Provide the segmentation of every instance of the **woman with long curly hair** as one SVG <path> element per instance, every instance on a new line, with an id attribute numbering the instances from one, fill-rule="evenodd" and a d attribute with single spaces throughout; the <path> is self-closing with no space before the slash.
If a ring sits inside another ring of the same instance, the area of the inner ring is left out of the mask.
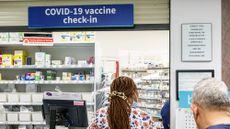
<path id="1" fill-rule="evenodd" d="M 96 117 L 89 126 L 88 129 L 155 129 L 154 122 L 149 114 L 137 108 L 132 106 L 133 104 L 137 103 L 138 96 L 138 92 L 137 87 L 133 80 L 131 78 L 122 76 L 115 79 L 112 83 L 110 88 L 109 101 L 109 105 L 110 106 L 99 109 L 96 113 Z"/>

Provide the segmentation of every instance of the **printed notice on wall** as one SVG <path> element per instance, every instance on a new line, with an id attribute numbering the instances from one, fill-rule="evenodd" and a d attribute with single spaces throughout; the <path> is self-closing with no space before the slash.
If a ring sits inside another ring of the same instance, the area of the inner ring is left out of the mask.
<path id="1" fill-rule="evenodd" d="M 212 59 L 212 33 L 211 24 L 182 24 L 182 61 L 197 61 L 201 62 L 204 61 L 204 62 L 213 60 Z"/>

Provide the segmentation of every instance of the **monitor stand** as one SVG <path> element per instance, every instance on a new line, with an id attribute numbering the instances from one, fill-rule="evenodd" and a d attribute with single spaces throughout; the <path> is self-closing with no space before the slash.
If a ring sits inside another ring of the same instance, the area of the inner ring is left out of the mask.
<path id="1" fill-rule="evenodd" d="M 49 128 L 50 129 L 56 129 L 56 110 L 51 108 L 50 112 L 50 116 L 49 121 L 50 119 Z"/>

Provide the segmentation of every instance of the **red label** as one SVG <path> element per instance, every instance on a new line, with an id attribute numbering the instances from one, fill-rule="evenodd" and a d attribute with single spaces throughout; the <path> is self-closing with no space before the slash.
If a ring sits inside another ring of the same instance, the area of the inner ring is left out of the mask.
<path id="1" fill-rule="evenodd" d="M 28 38 L 23 38 L 23 44 L 39 44 L 37 43 L 42 44 L 53 44 L 53 38 L 32 38 L 26 37 Z"/>
<path id="2" fill-rule="evenodd" d="M 74 101 L 73 105 L 76 106 L 84 106 L 84 101 Z"/>

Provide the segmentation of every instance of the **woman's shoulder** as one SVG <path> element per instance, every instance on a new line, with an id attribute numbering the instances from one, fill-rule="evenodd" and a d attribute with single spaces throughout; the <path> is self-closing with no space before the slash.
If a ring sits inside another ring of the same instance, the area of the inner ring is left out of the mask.
<path id="1" fill-rule="evenodd" d="M 131 116 L 132 114 L 131 118 L 133 118 L 138 119 L 142 121 L 152 121 L 152 119 L 151 115 L 144 111 L 138 108 L 132 108 Z"/>
<path id="2" fill-rule="evenodd" d="M 146 112 L 144 111 L 139 108 L 132 108 L 132 114 L 138 115 L 151 116 Z"/>
<path id="3" fill-rule="evenodd" d="M 107 113 L 108 107 L 103 107 L 99 109 L 95 112 L 98 113 Z"/>
<path id="4" fill-rule="evenodd" d="M 96 118 L 97 118 L 100 117 L 98 118 L 107 117 L 107 113 L 108 107 L 103 107 L 99 109 L 96 111 Z"/>
<path id="5" fill-rule="evenodd" d="M 130 115 L 131 119 L 131 126 L 137 128 L 142 128 L 155 129 L 154 121 L 151 116 L 151 115 L 144 111 L 138 108 L 132 108 L 131 117 Z"/>

